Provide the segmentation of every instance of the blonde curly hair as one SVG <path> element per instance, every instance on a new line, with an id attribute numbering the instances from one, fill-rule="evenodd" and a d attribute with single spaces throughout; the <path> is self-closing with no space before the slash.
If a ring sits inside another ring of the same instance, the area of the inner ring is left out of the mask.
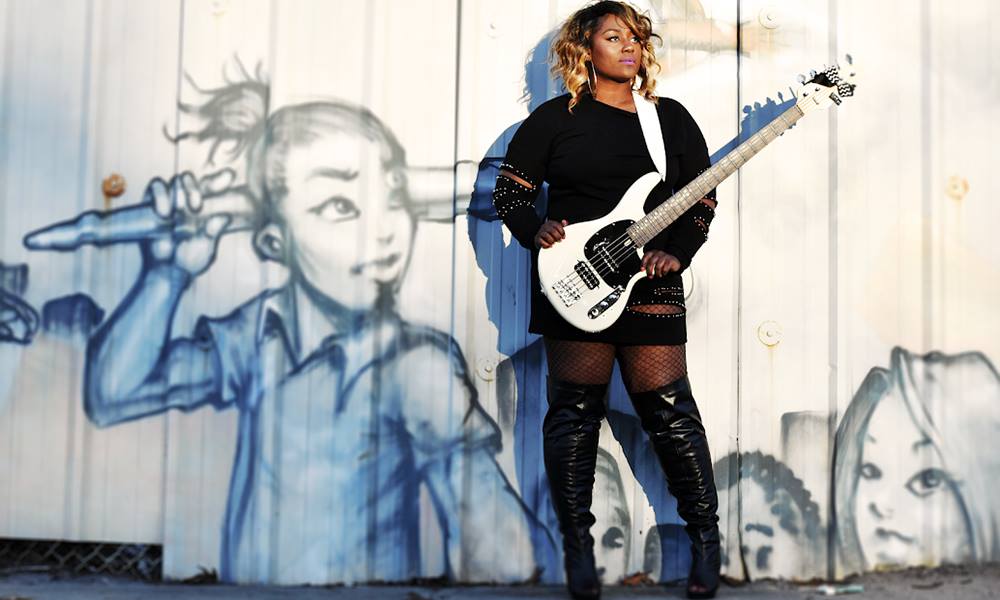
<path id="1" fill-rule="evenodd" d="M 637 76 L 641 83 L 637 91 L 644 97 L 655 102 L 653 68 L 659 71 L 652 40 L 661 38 L 652 31 L 652 21 L 628 3 L 612 0 L 602 0 L 582 8 L 569 17 L 559 29 L 550 51 L 551 70 L 554 76 L 561 77 L 570 96 L 569 107 L 570 112 L 579 101 L 582 94 L 590 93 L 589 57 L 592 37 L 600 21 L 605 15 L 612 14 L 619 18 L 638 38 L 642 53 Z"/>

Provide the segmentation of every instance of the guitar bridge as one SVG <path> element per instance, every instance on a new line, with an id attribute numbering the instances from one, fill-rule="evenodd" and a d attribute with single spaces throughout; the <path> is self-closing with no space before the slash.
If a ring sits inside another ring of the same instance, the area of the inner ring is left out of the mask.
<path id="1" fill-rule="evenodd" d="M 582 298 L 578 288 L 571 279 L 567 277 L 560 280 L 550 287 L 566 307 L 570 307 Z"/>

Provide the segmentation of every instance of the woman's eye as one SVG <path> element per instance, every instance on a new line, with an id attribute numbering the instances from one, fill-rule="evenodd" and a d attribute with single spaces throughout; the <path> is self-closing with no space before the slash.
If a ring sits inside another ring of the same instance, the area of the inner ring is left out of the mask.
<path id="1" fill-rule="evenodd" d="M 867 479 L 880 479 L 882 475 L 881 471 L 878 467 L 871 463 L 866 463 L 861 466 L 860 470 L 860 474 L 862 478 Z"/>
<path id="2" fill-rule="evenodd" d="M 916 473 L 905 485 L 906 489 L 918 497 L 925 497 L 935 492 L 945 481 L 947 476 L 943 471 L 937 468 L 929 468 Z"/>
<path id="3" fill-rule="evenodd" d="M 608 41 L 614 42 L 618 40 L 620 38 L 617 36 L 612 36 L 608 38 Z"/>
<path id="4" fill-rule="evenodd" d="M 349 220 L 356 218 L 360 215 L 360 211 L 352 201 L 343 197 L 333 197 L 326 200 L 322 203 L 309 210 L 326 221 L 333 222 L 337 222 Z"/>

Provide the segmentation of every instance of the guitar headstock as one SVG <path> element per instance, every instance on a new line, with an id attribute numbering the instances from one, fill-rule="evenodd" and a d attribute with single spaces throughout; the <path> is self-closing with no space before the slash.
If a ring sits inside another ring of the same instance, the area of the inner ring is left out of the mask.
<path id="1" fill-rule="evenodd" d="M 807 80 L 803 77 L 800 81 L 804 84 L 796 92 L 798 107 L 805 113 L 814 109 L 824 109 L 834 104 L 840 105 L 844 98 L 854 95 L 858 77 L 858 73 L 851 56 L 846 55 L 846 67 L 835 65 L 826 67 L 820 72 L 814 71 L 810 73 L 811 78 Z"/>

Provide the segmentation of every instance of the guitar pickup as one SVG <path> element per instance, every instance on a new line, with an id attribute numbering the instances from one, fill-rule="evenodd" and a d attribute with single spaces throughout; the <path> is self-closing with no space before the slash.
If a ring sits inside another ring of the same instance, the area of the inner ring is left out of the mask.
<path id="1" fill-rule="evenodd" d="M 589 289 L 594 289 L 598 287 L 599 281 L 597 276 L 589 265 L 583 261 L 581 261 L 576 264 L 574 268 L 577 274 L 587 287 Z"/>

